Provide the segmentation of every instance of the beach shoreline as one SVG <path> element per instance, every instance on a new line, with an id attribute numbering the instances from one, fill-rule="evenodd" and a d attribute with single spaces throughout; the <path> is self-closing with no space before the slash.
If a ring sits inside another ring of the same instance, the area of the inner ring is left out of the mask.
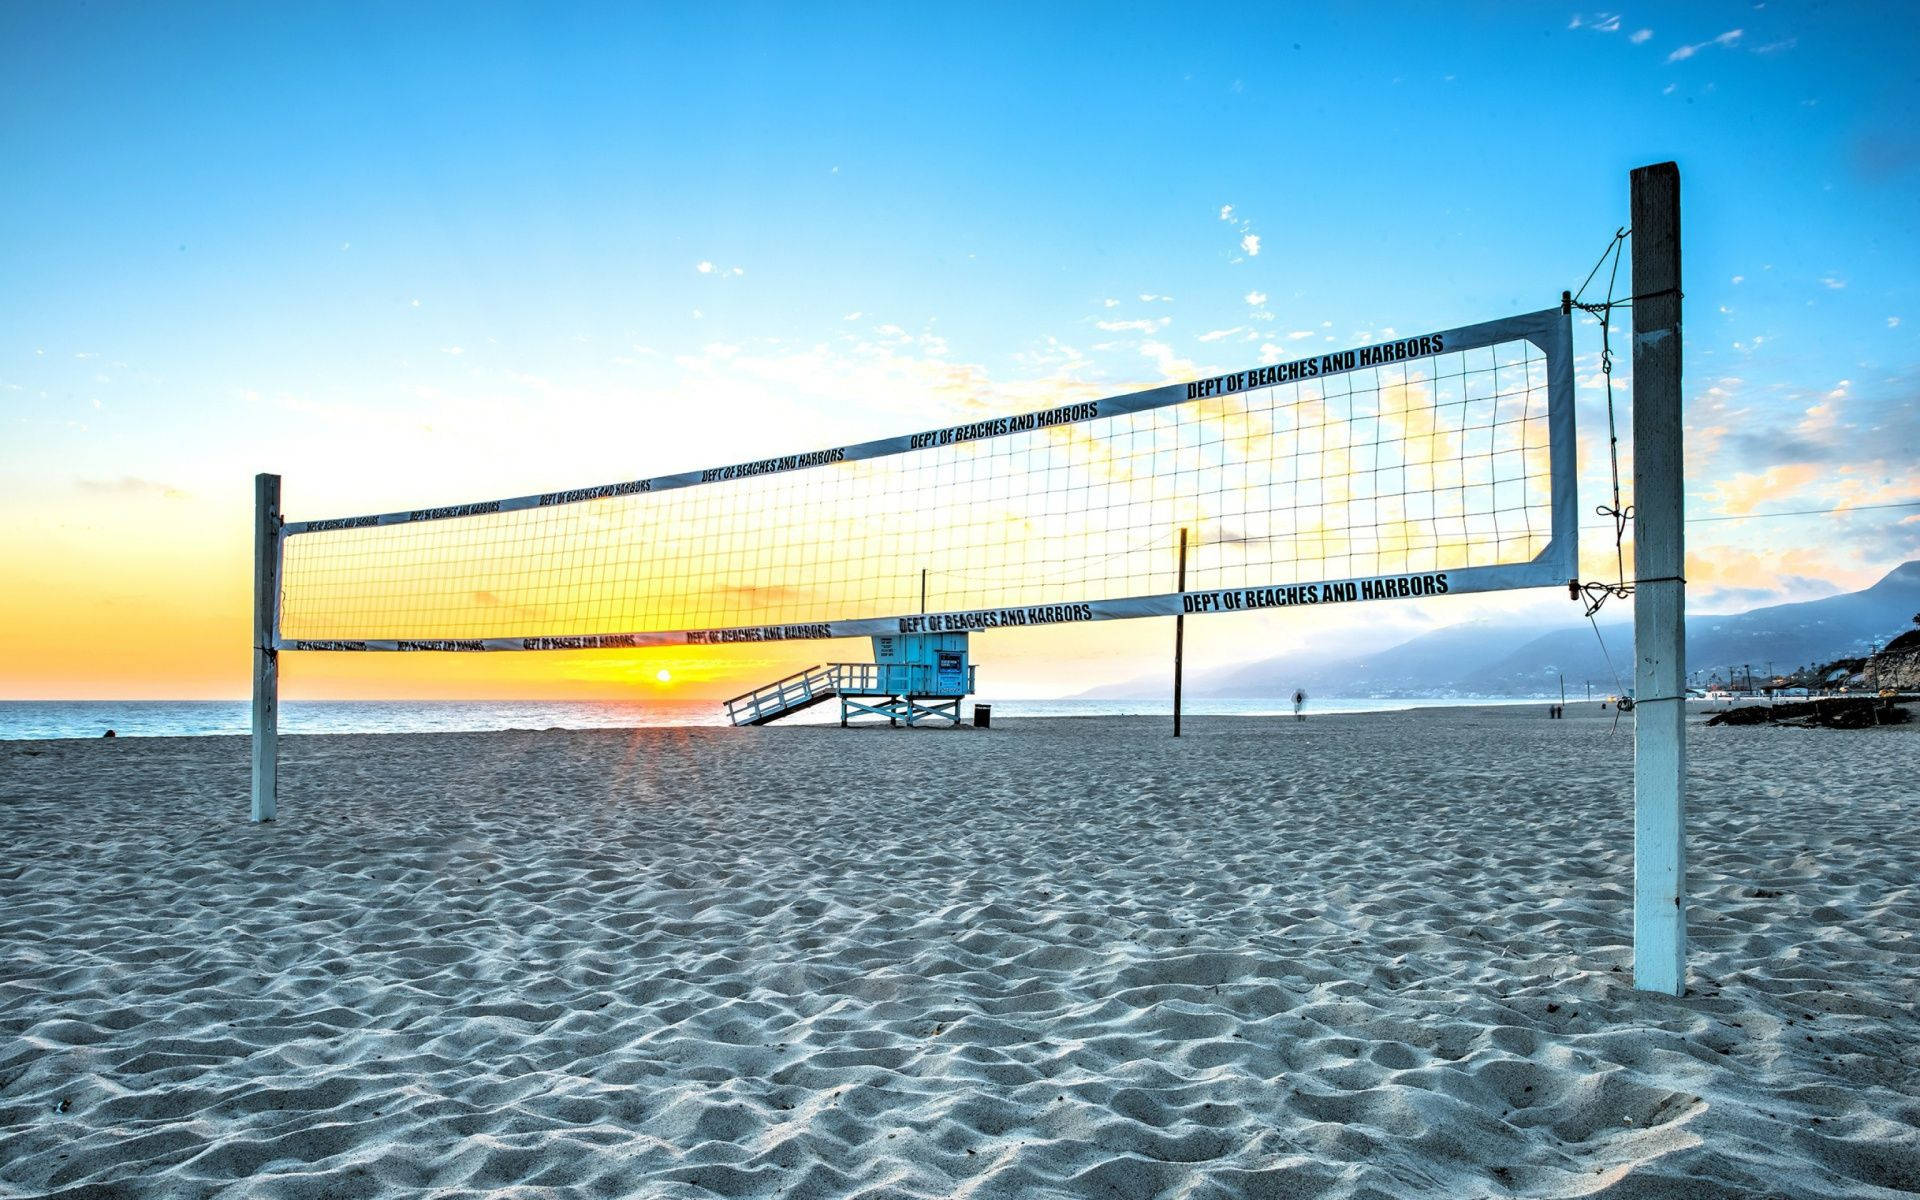
<path id="1" fill-rule="evenodd" d="M 320 701 L 283 704 L 280 723 L 281 737 L 407 735 L 698 728 L 730 729 L 722 704 L 707 701 L 679 702 L 665 706 L 592 701 L 554 703 L 521 701 Z M 0 746 L 15 742 L 85 741 L 114 729 L 116 737 L 248 737 L 249 705 L 244 701 L 0 701 Z M 962 703 L 963 722 L 970 725 L 975 704 L 991 705 L 997 726 L 1016 721 L 1142 720 L 1169 723 L 1171 701 L 1000 699 L 974 697 Z M 1305 714 L 1311 719 L 1449 711 L 1520 711 L 1544 715 L 1553 698 L 1309 698 Z M 1292 720 L 1290 699 L 1189 701 L 1185 720 Z M 779 723 L 780 728 L 838 727 L 837 711 L 823 706 Z M 1762 697 L 1687 701 L 1690 716 L 1767 703 Z M 1566 700 L 1567 717 L 1612 716 L 1617 711 L 1609 701 Z M 393 728 L 396 713 L 418 718 L 437 709 L 450 710 L 454 724 Z M 230 709 L 217 717 L 154 715 L 153 710 Z M 494 708 L 520 710 L 521 724 L 490 724 Z M 320 717 L 301 711 L 307 705 L 330 710 Z M 1244 706 L 1242 711 L 1220 712 L 1221 705 Z M 541 716 L 561 718 L 562 724 L 541 723 Z M 314 728 L 317 719 L 337 728 Z M 1084 704 L 1087 711 L 1066 710 Z"/>

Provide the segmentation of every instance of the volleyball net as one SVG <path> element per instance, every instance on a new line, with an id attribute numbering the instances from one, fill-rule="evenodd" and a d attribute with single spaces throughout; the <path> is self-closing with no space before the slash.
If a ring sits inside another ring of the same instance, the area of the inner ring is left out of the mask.
<path id="1" fill-rule="evenodd" d="M 843 637 L 1246 610 L 1568 584 L 1577 568 L 1571 319 L 1559 308 L 1012 416 L 992 416 L 919 433 L 651 478 L 496 500 L 283 524 L 280 529 L 274 647 L 284 650 L 543 650 Z M 1186 588 L 1176 586 L 1175 544 L 1188 531 Z"/>

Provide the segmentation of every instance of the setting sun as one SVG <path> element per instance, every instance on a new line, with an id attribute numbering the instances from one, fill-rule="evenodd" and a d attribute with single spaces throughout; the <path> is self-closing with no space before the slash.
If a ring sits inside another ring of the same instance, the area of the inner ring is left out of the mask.
<path id="1" fill-rule="evenodd" d="M 664 684 L 670 682 L 672 678 L 670 671 L 664 668 L 657 671 L 655 677 L 657 681 Z"/>

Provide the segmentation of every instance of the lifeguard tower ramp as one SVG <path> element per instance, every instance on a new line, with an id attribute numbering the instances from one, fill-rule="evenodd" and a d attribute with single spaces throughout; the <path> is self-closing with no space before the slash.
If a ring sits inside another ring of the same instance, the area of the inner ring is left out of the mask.
<path id="1" fill-rule="evenodd" d="M 933 724 L 960 725 L 962 699 L 975 691 L 974 668 L 969 659 L 968 633 L 962 632 L 873 636 L 874 661 L 865 663 L 832 663 L 813 666 L 727 701 L 728 716 L 735 726 L 764 725 L 836 697 L 841 702 L 841 725 L 848 726 L 855 717 L 885 718 L 891 726 Z"/>

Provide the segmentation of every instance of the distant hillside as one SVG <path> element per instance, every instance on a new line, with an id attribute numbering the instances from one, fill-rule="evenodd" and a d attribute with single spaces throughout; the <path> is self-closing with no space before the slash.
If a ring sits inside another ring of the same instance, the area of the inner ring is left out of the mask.
<path id="1" fill-rule="evenodd" d="M 1325 696 L 1523 696 L 1550 694 L 1563 674 L 1570 695 L 1583 695 L 1587 681 L 1599 692 L 1613 692 L 1613 670 L 1631 687 L 1632 637 L 1630 624 L 1616 620 L 1599 625 L 1606 647 L 1604 654 L 1591 626 L 1576 616 L 1561 627 L 1517 626 L 1485 621 L 1456 624 L 1394 646 L 1358 655 L 1334 649 L 1270 659 L 1189 677 L 1188 690 L 1195 697 L 1262 698 L 1289 695 L 1296 687 Z M 1901 565 L 1867 590 L 1732 614 L 1688 614 L 1688 669 L 1718 671 L 1723 677 L 1749 664 L 1760 674 L 1771 664 L 1776 671 L 1866 652 L 1876 640 L 1890 638 L 1907 627 L 1920 606 L 1920 560 Z M 1088 697 L 1123 698 L 1160 695 L 1166 688 L 1165 678 L 1156 676 L 1086 692 Z"/>
<path id="2" fill-rule="evenodd" d="M 1778 605 L 1729 616 L 1689 616 L 1688 650 L 1690 668 L 1719 667 L 1751 663 L 1761 670 L 1769 659 L 1778 670 L 1839 657 L 1865 654 L 1876 640 L 1886 640 L 1911 627 L 1912 616 L 1920 609 L 1920 559 L 1903 564 L 1866 590 L 1799 603 Z"/>
<path id="3" fill-rule="evenodd" d="M 1346 657 L 1327 656 L 1326 661 L 1303 673 L 1299 661 L 1285 657 L 1258 661 L 1196 684 L 1196 695 L 1235 697 L 1282 695 L 1302 686 L 1310 693 L 1334 695 L 1389 695 L 1466 688 L 1467 666 L 1501 662 L 1510 657 L 1516 645 L 1529 645 L 1553 636 L 1546 627 L 1514 626 L 1488 620 L 1447 626 L 1404 643 L 1369 654 Z M 1582 628 L 1591 647 L 1592 630 Z"/>

